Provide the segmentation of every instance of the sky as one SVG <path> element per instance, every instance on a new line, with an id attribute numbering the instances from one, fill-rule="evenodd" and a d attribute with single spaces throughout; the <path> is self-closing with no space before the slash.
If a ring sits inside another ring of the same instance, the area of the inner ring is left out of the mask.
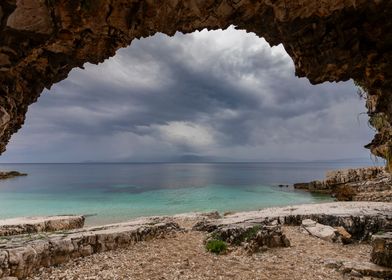
<path id="1" fill-rule="evenodd" d="M 347 158 L 369 158 L 370 154 L 363 146 L 372 140 L 374 133 L 368 126 L 364 103 L 356 94 L 357 90 L 352 81 L 311 85 L 307 79 L 294 77 L 294 64 L 281 45 L 271 48 L 267 42 L 253 34 L 231 28 L 224 31 L 204 31 L 185 35 L 178 33 L 173 37 L 160 34 L 145 39 L 133 41 L 130 47 L 119 50 L 115 56 L 98 65 L 85 64 L 85 70 L 75 68 L 67 79 L 44 91 L 37 103 L 30 106 L 25 125 L 12 138 L 5 153 L 0 156 L 0 162 L 45 162 L 124 161 L 129 162 L 152 161 L 172 161 L 184 156 L 195 155 L 218 161 L 275 161 L 298 160 L 329 160 Z"/>

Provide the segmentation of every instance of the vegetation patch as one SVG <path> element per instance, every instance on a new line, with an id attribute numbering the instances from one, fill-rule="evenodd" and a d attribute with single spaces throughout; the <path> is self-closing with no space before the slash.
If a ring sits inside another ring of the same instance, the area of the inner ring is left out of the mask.
<path id="1" fill-rule="evenodd" d="M 207 241 L 206 246 L 207 251 L 217 254 L 221 254 L 227 251 L 227 247 L 228 247 L 226 242 L 225 242 L 221 240 L 214 239 Z"/>
<path id="2" fill-rule="evenodd" d="M 234 243 L 237 245 L 241 244 L 243 242 L 247 242 L 255 238 L 258 232 L 260 231 L 261 227 L 260 225 L 255 225 L 255 226 L 248 228 L 240 235 L 235 239 Z"/>
<path id="3" fill-rule="evenodd" d="M 392 172 L 392 147 L 388 147 L 387 151 L 385 155 L 386 162 L 387 164 L 386 169 L 387 167 L 388 172 Z"/>
<path id="4" fill-rule="evenodd" d="M 379 113 L 371 117 L 369 120 L 370 125 L 377 129 L 377 130 L 381 130 L 383 127 L 387 127 L 389 124 L 389 123 L 383 113 Z"/>

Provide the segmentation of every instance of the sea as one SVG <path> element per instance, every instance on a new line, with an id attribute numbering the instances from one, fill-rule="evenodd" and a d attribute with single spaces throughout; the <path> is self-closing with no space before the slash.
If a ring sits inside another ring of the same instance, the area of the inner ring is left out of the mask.
<path id="1" fill-rule="evenodd" d="M 327 170 L 375 165 L 371 162 L 357 161 L 323 161 L 318 162 L 275 162 L 253 163 L 100 163 L 56 164 L 0 164 L 0 170 L 16 170 L 29 175 L 0 181 L 0 219 L 25 216 L 72 214 L 86 214 L 86 225 L 99 225 L 124 221 L 140 216 L 167 215 L 199 211 L 217 211 L 221 212 L 255 210 L 269 207 L 316 203 L 334 201 L 330 196 L 310 193 L 293 189 L 291 185 L 298 182 L 306 182 L 317 179 L 323 179 Z"/>

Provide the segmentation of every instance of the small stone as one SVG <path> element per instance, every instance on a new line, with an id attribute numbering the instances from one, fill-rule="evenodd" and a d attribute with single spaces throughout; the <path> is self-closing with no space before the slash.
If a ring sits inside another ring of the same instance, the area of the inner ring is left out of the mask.
<path id="1" fill-rule="evenodd" d="M 337 234 L 338 234 L 340 239 L 343 244 L 348 244 L 352 242 L 352 235 L 349 233 L 347 231 L 344 227 L 337 227 L 336 230 Z"/>
<path id="2" fill-rule="evenodd" d="M 356 277 L 362 278 L 363 276 L 361 273 L 354 269 L 350 272 L 350 274 L 351 276 Z"/>
<path id="3" fill-rule="evenodd" d="M 335 269 L 339 269 L 342 265 L 343 263 L 342 261 L 332 260 L 334 259 L 324 260 L 324 265 L 329 268 Z"/>

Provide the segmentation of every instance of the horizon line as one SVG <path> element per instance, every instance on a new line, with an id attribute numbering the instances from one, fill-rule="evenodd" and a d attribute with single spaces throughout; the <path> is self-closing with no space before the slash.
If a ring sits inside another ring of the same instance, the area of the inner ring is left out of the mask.
<path id="1" fill-rule="evenodd" d="M 371 162 L 374 164 L 384 164 L 383 159 L 377 160 L 373 160 L 365 158 L 348 158 L 346 159 L 331 159 L 309 160 L 275 160 L 267 161 L 269 160 L 261 161 L 128 161 L 94 161 L 88 162 L 90 161 L 66 162 L 4 162 L 0 162 L 0 164 L 176 164 L 180 163 L 185 164 L 192 164 L 199 163 L 201 164 L 214 163 L 218 164 L 223 163 L 238 163 L 236 164 L 243 163 L 301 163 L 324 162 L 351 161 L 358 161 L 362 160 Z"/>

